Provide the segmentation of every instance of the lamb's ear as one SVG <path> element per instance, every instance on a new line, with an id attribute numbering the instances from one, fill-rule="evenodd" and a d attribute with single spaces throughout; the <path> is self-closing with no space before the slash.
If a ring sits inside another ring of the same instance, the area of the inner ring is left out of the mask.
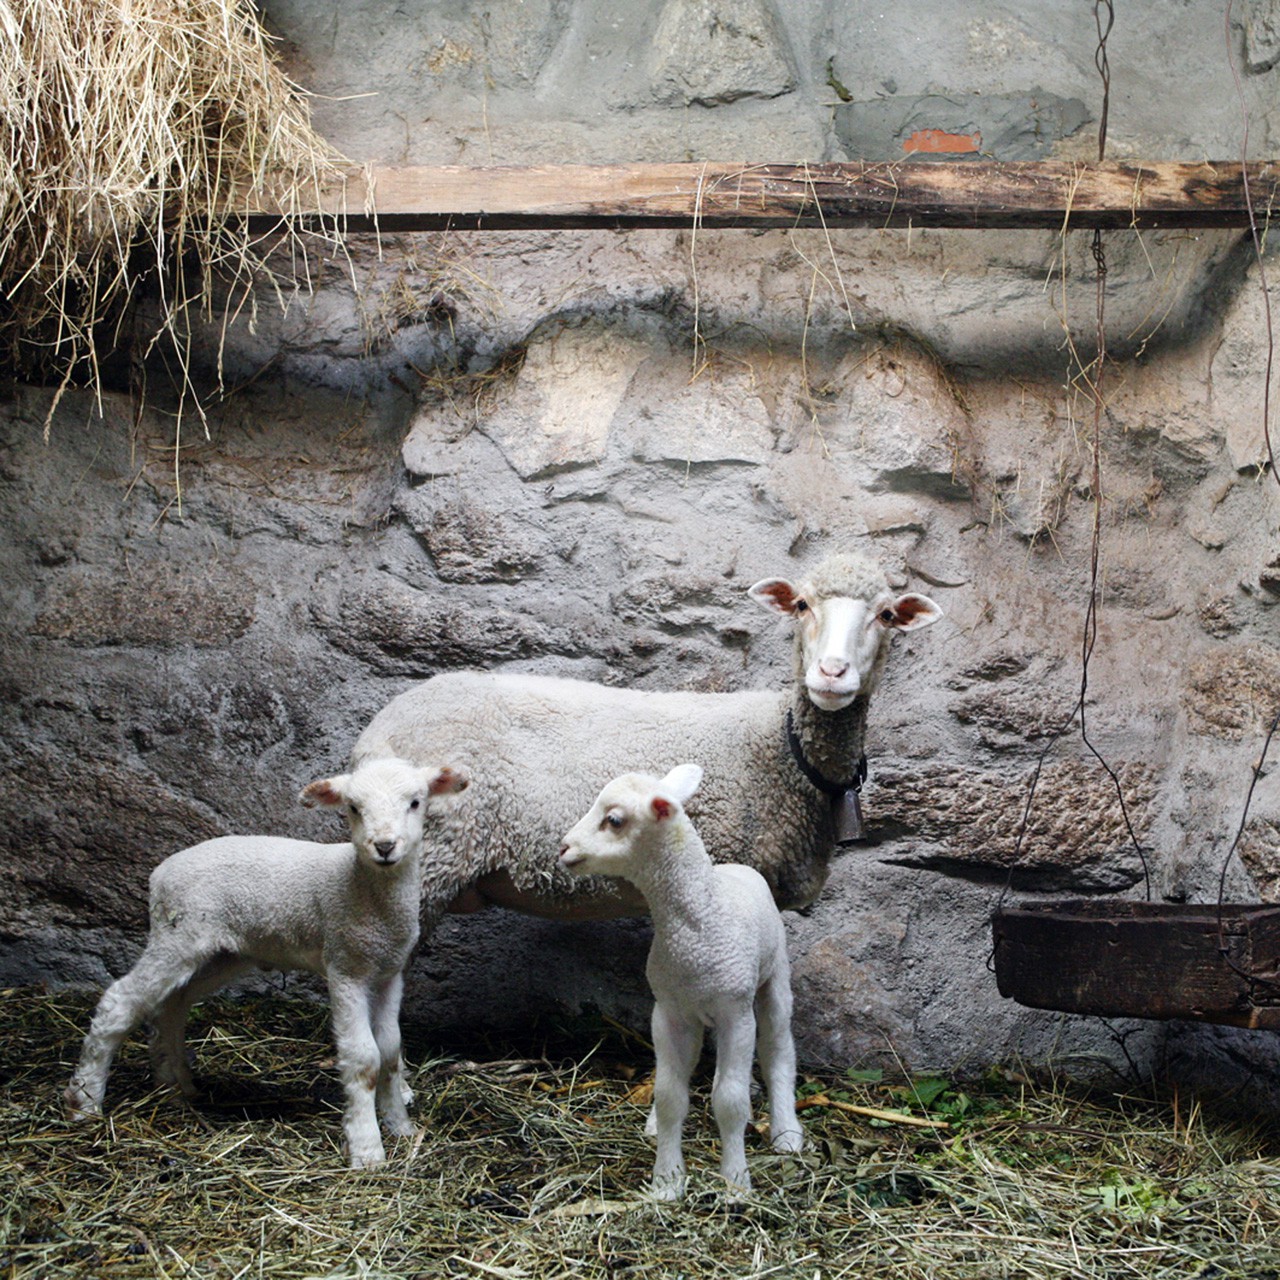
<path id="1" fill-rule="evenodd" d="M 932 624 L 944 616 L 942 608 L 930 598 L 921 594 L 909 593 L 901 596 L 892 601 L 888 607 L 894 617 L 886 624 L 896 629 L 905 631 L 923 628 Z"/>
<path id="2" fill-rule="evenodd" d="M 470 785 L 470 778 L 464 769 L 445 766 L 437 769 L 428 768 L 423 771 L 426 781 L 426 789 L 429 796 L 436 796 L 461 792 Z"/>
<path id="3" fill-rule="evenodd" d="M 303 806 L 312 807 L 318 806 L 331 808 L 340 806 L 345 803 L 346 787 L 351 775 L 345 774 L 330 778 L 313 781 L 303 788 L 298 796 Z"/>
<path id="4" fill-rule="evenodd" d="M 748 591 L 748 596 L 767 610 L 791 617 L 795 612 L 795 603 L 798 598 L 798 594 L 794 586 L 786 579 L 778 578 L 768 578 L 755 583 Z"/>
<path id="5" fill-rule="evenodd" d="M 703 770 L 698 764 L 686 763 L 675 767 L 663 778 L 660 785 L 661 793 L 670 797 L 683 806 L 697 791 L 703 776 Z"/>

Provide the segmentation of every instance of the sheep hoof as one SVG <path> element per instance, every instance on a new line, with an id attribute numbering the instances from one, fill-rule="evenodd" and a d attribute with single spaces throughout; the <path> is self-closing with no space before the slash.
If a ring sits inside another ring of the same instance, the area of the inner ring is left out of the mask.
<path id="1" fill-rule="evenodd" d="M 377 1147 L 370 1147 L 359 1152 L 352 1152 L 349 1158 L 349 1167 L 354 1170 L 372 1168 L 384 1164 L 386 1160 L 385 1152 L 380 1143 Z"/>
<path id="2" fill-rule="evenodd" d="M 664 1202 L 676 1202 L 684 1197 L 686 1186 L 686 1180 L 682 1171 L 662 1174 L 655 1173 L 652 1180 L 651 1193 L 656 1200 Z"/>
<path id="3" fill-rule="evenodd" d="M 98 1117 L 102 1114 L 101 1104 L 92 1100 L 78 1086 L 70 1085 L 65 1089 L 63 1094 L 66 1118 L 71 1121 L 78 1122 Z"/>
<path id="4" fill-rule="evenodd" d="M 748 1172 L 744 1167 L 742 1170 L 723 1174 L 726 1184 L 726 1195 L 733 1199 L 749 1195 L 751 1191 L 751 1180 Z"/>
<path id="5" fill-rule="evenodd" d="M 416 1138 L 420 1132 L 419 1128 L 408 1118 L 390 1120 L 384 1119 L 383 1126 L 388 1133 L 396 1137 L 407 1138 Z"/>
<path id="6" fill-rule="evenodd" d="M 805 1144 L 803 1131 L 798 1129 L 787 1129 L 771 1135 L 771 1146 L 774 1151 L 781 1154 L 798 1154 L 802 1152 Z"/>

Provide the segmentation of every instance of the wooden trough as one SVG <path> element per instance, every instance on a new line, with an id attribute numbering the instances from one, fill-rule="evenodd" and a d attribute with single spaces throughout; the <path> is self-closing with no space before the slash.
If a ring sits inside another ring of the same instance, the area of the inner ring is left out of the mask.
<path id="1" fill-rule="evenodd" d="M 1146 902 L 1073 900 L 999 909 L 993 914 L 994 964 L 1000 994 L 1030 1007 L 1103 1016 L 1198 1020 L 1253 1028 L 1280 1029 L 1280 905 L 1174 905 Z"/>

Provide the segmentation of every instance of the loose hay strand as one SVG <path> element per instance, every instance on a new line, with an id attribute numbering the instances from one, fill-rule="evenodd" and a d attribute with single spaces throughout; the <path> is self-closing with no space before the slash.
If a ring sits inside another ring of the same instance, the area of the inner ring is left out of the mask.
<path id="1" fill-rule="evenodd" d="M 645 1109 L 626 1100 L 651 1056 L 631 1039 L 592 1023 L 546 1036 L 532 1030 L 512 1047 L 467 1041 L 465 1058 L 445 1059 L 407 1027 L 422 1139 L 393 1141 L 385 1167 L 356 1173 L 345 1170 L 338 1142 L 342 1094 L 333 1072 L 325 1006 L 275 995 L 216 999 L 197 1008 L 190 1036 L 205 1097 L 192 1108 L 150 1085 L 144 1037 L 127 1040 L 108 1088 L 108 1120 L 71 1126 L 57 1105 L 93 1004 L 88 995 L 23 990 L 0 993 L 0 1273 L 8 1280 L 58 1280 L 87 1276 L 286 1280 L 426 1280 L 426 1276 L 607 1279 L 677 1275 L 844 1280 L 889 1272 L 903 1280 L 1210 1277 L 1220 1280 L 1271 1275 L 1280 1265 L 1280 1133 L 1174 1095 L 1134 1097 L 1004 1070 L 963 1086 L 944 1081 L 893 1082 L 836 1070 L 809 1076 L 800 1092 L 863 1107 L 949 1120 L 947 1130 L 918 1129 L 816 1104 L 802 1112 L 810 1149 L 799 1158 L 774 1156 L 758 1132 L 748 1135 L 755 1193 L 738 1205 L 720 1194 L 706 1072 L 698 1076 L 686 1138 L 692 1193 L 679 1207 L 659 1204 L 645 1194 L 654 1151 L 642 1135 Z"/>
<path id="2" fill-rule="evenodd" d="M 236 192 L 251 186 L 269 192 L 288 211 L 335 171 L 336 156 L 311 128 L 305 102 L 274 61 L 250 0 L 3 0 L 0 4 L 0 278 L 0 358 L 24 375 L 41 377 L 65 389 L 74 379 L 100 388 L 100 356 L 119 339 L 124 315 L 145 281 L 154 281 L 162 296 L 162 317 L 144 347 L 166 338 L 178 353 L 189 392 L 187 331 L 192 307 L 211 315 L 214 273 L 230 274 L 233 298 L 261 270 L 266 253 L 245 234 L 223 231 L 220 221 L 235 210 Z"/>

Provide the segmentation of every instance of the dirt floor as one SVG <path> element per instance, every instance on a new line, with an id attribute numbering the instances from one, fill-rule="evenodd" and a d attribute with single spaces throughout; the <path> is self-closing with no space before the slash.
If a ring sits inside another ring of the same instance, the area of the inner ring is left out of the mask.
<path id="1" fill-rule="evenodd" d="M 394 1142 L 384 1168 L 352 1174 L 342 1165 L 340 1107 L 323 1006 L 283 996 L 212 1000 L 195 1012 L 191 1040 L 207 1095 L 195 1108 L 150 1085 L 143 1036 L 127 1041 L 109 1085 L 107 1119 L 73 1126 L 61 1117 L 60 1098 L 93 1003 L 90 994 L 11 990 L 0 993 L 0 1276 L 13 1280 L 215 1277 L 237 1280 L 615 1277 L 862 1277 L 886 1271 L 896 1277 L 1171 1277 L 1272 1279 L 1280 1275 L 1280 1125 L 1149 1087 L 1102 1092 L 1008 1068 L 969 1083 L 932 1078 L 896 1082 L 865 1073 L 802 1077 L 800 1093 L 810 1149 L 798 1159 L 773 1156 L 759 1133 L 752 1140 L 753 1196 L 735 1203 L 720 1193 L 703 1075 L 686 1139 L 692 1188 L 679 1206 L 658 1205 L 644 1193 L 653 1152 L 642 1136 L 651 1061 L 648 1045 L 620 1027 L 586 1021 L 532 1032 L 520 1045 L 477 1043 L 443 1049 L 407 1029 L 421 1139 Z"/>

